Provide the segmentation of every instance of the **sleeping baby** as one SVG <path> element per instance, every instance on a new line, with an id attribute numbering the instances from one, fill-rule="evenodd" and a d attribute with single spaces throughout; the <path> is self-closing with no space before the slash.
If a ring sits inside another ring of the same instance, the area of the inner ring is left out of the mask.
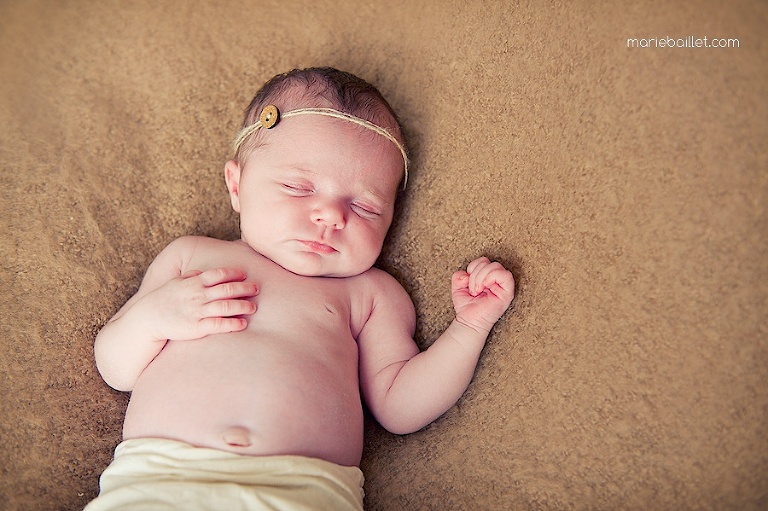
<path id="1" fill-rule="evenodd" d="M 467 388 L 490 330 L 510 304 L 514 294 L 514 276 L 500 264 L 481 257 L 453 275 L 451 282 L 455 319 L 427 350 L 420 352 L 414 341 L 415 311 L 409 296 L 392 276 L 374 267 L 393 217 L 396 197 L 408 179 L 408 158 L 398 118 L 376 88 L 354 75 L 329 68 L 313 68 L 277 75 L 261 88 L 246 111 L 244 126 L 235 142 L 234 158 L 225 164 L 225 179 L 232 206 L 240 218 L 241 239 L 232 242 L 203 237 L 184 237 L 171 242 L 150 265 L 139 289 L 96 336 L 95 356 L 102 378 L 113 388 L 131 393 L 120 446 L 100 480 L 100 494 L 86 509 L 298 509 L 361 510 L 363 503 L 363 475 L 359 468 L 363 446 L 363 400 L 380 425 L 397 435 L 417 431 L 452 407 Z"/>

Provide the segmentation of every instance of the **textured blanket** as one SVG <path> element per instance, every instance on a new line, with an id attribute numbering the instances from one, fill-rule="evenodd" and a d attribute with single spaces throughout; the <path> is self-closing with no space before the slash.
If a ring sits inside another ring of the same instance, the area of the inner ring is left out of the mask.
<path id="1" fill-rule="evenodd" d="M 92 349 L 95 334 L 137 288 L 150 261 L 171 240 L 187 233 L 233 239 L 238 233 L 223 181 L 223 167 L 246 105 L 263 80 L 294 67 L 329 65 L 351 71 L 378 85 L 403 120 L 413 156 L 411 175 L 378 266 L 390 271 L 412 295 L 418 312 L 417 343 L 425 349 L 451 320 L 450 273 L 483 254 L 512 268 L 519 285 L 513 306 L 492 332 L 468 392 L 455 407 L 426 429 L 404 437 L 393 436 L 368 419 L 363 464 L 367 510 L 656 509 L 766 509 L 768 505 L 768 80 L 768 4 L 760 0 L 599 2 L 427 1 L 79 1 L 6 0 L 0 3 L 0 500 L 2 510 L 80 510 L 98 491 L 98 479 L 119 442 L 127 395 L 108 389 L 96 372 Z"/>

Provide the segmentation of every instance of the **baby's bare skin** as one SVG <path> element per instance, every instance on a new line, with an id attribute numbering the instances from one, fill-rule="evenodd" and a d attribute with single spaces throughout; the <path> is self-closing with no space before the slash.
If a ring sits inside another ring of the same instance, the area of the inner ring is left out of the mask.
<path id="1" fill-rule="evenodd" d="M 342 465 L 359 465 L 362 449 L 362 399 L 379 423 L 394 434 L 405 434 L 421 429 L 450 408 L 462 395 L 470 381 L 489 332 L 514 297 L 514 278 L 502 265 L 481 256 L 453 275 L 450 285 L 456 317 L 428 350 L 421 352 L 414 341 L 415 313 L 409 296 L 393 277 L 373 267 L 393 217 L 396 193 L 403 176 L 403 157 L 390 141 L 346 121 L 316 117 L 295 117 L 282 120 L 243 163 L 231 159 L 225 166 L 225 178 L 234 210 L 240 215 L 241 240 L 234 242 L 187 236 L 171 243 L 152 263 L 138 291 L 100 332 L 94 345 L 100 375 L 115 389 L 133 392 L 124 425 L 124 438 L 160 437 L 248 455 L 293 454 L 324 459 Z"/>
<path id="2" fill-rule="evenodd" d="M 134 386 L 124 426 L 124 438 L 157 437 L 170 438 L 196 445 L 250 455 L 295 454 L 325 459 L 343 465 L 358 465 L 361 456 L 363 415 L 358 387 L 358 349 L 355 339 L 370 311 L 371 299 L 368 272 L 353 278 L 311 278 L 295 275 L 256 253 L 245 244 L 200 238 L 189 268 L 205 270 L 223 266 L 240 268 L 247 273 L 247 281 L 258 284 L 259 294 L 252 299 L 258 306 L 245 331 L 207 336 L 199 340 L 170 341 L 141 375 Z"/>

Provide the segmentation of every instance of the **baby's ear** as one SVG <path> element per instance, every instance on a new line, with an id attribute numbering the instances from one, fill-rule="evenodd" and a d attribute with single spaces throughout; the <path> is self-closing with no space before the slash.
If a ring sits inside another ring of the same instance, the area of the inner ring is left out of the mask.
<path id="1" fill-rule="evenodd" d="M 232 206 L 234 210 L 239 213 L 240 212 L 239 193 L 239 185 L 241 174 L 241 166 L 234 160 L 229 160 L 225 165 L 225 179 L 227 187 L 229 191 Z"/>

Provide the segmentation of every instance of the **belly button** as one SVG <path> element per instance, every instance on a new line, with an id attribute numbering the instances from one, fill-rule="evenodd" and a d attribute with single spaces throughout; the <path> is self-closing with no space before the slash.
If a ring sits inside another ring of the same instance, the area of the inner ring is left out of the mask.
<path id="1" fill-rule="evenodd" d="M 232 447 L 247 447 L 251 445 L 250 435 L 247 428 L 239 426 L 234 426 L 225 430 L 222 436 L 223 441 Z"/>

